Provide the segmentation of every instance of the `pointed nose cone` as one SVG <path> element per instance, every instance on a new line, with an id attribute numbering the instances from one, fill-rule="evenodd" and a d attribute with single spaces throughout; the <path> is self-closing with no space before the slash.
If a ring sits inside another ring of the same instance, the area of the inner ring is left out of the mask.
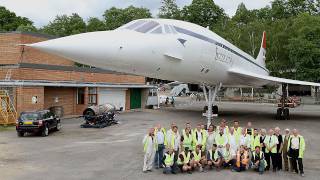
<path id="1" fill-rule="evenodd" d="M 25 45 L 51 54 L 60 56 L 74 61 L 79 63 L 86 64 L 92 66 L 99 66 L 103 61 L 107 60 L 112 60 L 114 57 L 116 50 L 117 50 L 115 45 L 117 41 L 115 37 L 116 37 L 112 31 L 105 31 L 101 32 L 96 32 L 80 34 L 61 38 Z"/>

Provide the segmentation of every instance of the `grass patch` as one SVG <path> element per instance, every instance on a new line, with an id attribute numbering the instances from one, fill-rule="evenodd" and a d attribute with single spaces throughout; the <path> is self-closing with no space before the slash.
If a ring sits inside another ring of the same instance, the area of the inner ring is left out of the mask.
<path id="1" fill-rule="evenodd" d="M 15 130 L 15 126 L 10 125 L 6 126 L 0 125 L 0 132 L 5 131 L 11 131 Z"/>

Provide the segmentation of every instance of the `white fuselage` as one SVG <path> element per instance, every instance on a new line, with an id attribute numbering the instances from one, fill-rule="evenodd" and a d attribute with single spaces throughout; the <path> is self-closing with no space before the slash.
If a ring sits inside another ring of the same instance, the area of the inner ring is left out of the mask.
<path id="1" fill-rule="evenodd" d="M 229 74 L 228 69 L 235 68 L 258 74 L 265 75 L 269 74 L 267 69 L 252 57 L 208 29 L 202 27 L 191 23 L 176 20 L 158 19 L 144 19 L 147 22 L 151 21 L 159 24 L 147 32 L 138 32 L 137 30 L 127 28 L 138 21 L 134 21 L 124 26 L 112 31 L 106 31 L 87 33 L 42 42 L 31 45 L 36 48 L 71 59 L 77 62 L 100 68 L 160 79 L 178 81 L 189 83 L 204 84 L 213 85 L 219 83 L 231 86 L 262 86 L 266 82 L 255 80 L 238 78 Z M 153 29 L 161 28 L 161 33 L 152 33 Z"/>

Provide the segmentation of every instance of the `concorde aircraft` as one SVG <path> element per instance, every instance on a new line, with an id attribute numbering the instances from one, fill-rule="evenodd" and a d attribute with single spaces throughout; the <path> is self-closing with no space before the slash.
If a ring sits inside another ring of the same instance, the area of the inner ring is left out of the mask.
<path id="1" fill-rule="evenodd" d="M 319 83 L 308 82 L 274 77 L 270 76 L 265 64 L 266 46 L 266 34 L 264 31 L 260 51 L 256 59 L 246 53 L 208 29 L 192 23 L 177 20 L 161 19 L 139 19 L 128 23 L 115 30 L 107 31 L 85 33 L 27 45 L 40 50 L 67 58 L 79 63 L 110 70 L 166 80 L 178 81 L 187 83 L 202 84 L 208 106 L 207 116 L 209 125 L 212 117 L 212 111 L 217 114 L 218 108 L 215 104 L 215 97 L 221 86 L 228 87 L 259 87 L 271 84 L 282 84 L 284 90 L 287 84 L 294 84 L 314 86 L 320 86 Z M 286 106 L 287 91 L 283 90 L 283 100 L 282 107 L 277 110 L 277 116 L 289 118 L 289 110 Z"/>

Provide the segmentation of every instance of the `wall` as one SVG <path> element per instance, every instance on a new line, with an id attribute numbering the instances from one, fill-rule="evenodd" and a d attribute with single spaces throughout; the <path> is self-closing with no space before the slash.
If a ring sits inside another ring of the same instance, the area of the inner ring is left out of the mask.
<path id="1" fill-rule="evenodd" d="M 0 33 L 0 64 L 16 64 L 20 61 L 21 57 L 20 51 L 21 47 L 17 46 L 17 44 L 20 44 L 20 35 L 16 34 L 6 33 Z"/>
<path id="2" fill-rule="evenodd" d="M 71 88 L 55 87 L 45 87 L 44 90 L 44 108 L 47 109 L 48 109 L 53 106 L 62 106 L 64 111 L 64 115 L 72 115 L 75 113 L 76 109 L 75 102 L 76 102 L 76 98 L 75 94 L 76 90 L 75 88 Z M 55 102 L 55 98 L 57 97 L 58 98 L 58 102 Z"/>
<path id="3" fill-rule="evenodd" d="M 44 88 L 42 87 L 17 87 L 16 90 L 16 106 L 18 113 L 19 114 L 24 111 L 28 111 L 41 110 L 44 108 Z M 33 96 L 37 96 L 38 101 L 34 105 L 32 102 L 32 98 Z"/>

